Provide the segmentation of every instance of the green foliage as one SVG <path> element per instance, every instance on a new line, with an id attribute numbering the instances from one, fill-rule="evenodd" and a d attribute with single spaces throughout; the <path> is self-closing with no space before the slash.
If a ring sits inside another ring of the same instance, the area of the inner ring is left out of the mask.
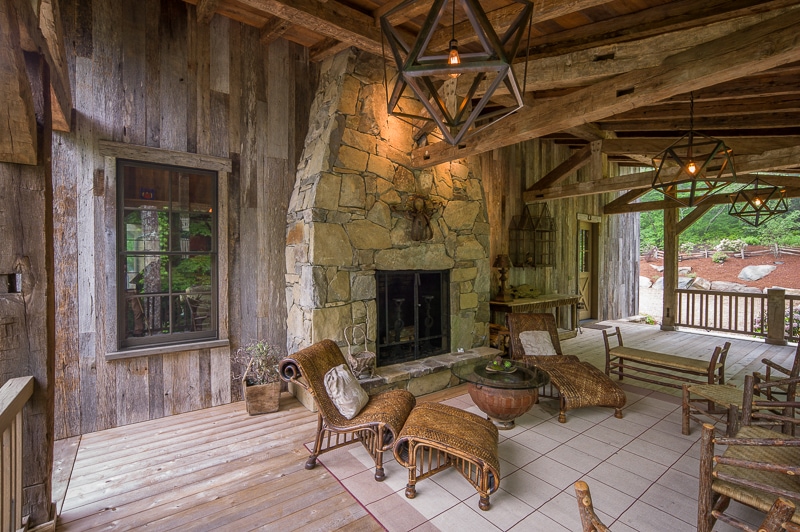
<path id="1" fill-rule="evenodd" d="M 680 253 L 686 253 L 684 254 L 692 253 L 694 249 L 696 246 L 696 244 L 692 242 L 684 242 L 680 244 Z"/>
<path id="2" fill-rule="evenodd" d="M 728 260 L 728 254 L 723 251 L 716 251 L 712 256 L 711 258 L 714 263 L 722 263 Z"/>
<path id="3" fill-rule="evenodd" d="M 726 251 L 739 252 L 743 250 L 747 245 L 745 241 L 740 239 L 728 239 L 724 238 L 713 248 L 718 251 Z"/>

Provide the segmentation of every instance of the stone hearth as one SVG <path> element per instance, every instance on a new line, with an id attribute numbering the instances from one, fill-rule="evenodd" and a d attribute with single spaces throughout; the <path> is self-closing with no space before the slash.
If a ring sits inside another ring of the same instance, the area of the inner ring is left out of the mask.
<path id="1" fill-rule="evenodd" d="M 287 219 L 287 346 L 289 353 L 328 337 L 347 350 L 343 328 L 354 323 L 368 325 L 368 349 L 375 352 L 376 326 L 376 270 L 450 270 L 450 350 L 456 352 L 484 344 L 488 334 L 489 310 L 489 229 L 479 168 L 474 168 L 466 161 L 456 161 L 422 170 L 411 169 L 409 156 L 412 146 L 412 126 L 386 114 L 382 59 L 349 49 L 323 63 L 304 151 L 298 170 Z M 415 198 L 424 200 L 430 232 L 415 231 L 430 239 L 413 240 L 412 222 L 421 223 L 411 207 Z"/>

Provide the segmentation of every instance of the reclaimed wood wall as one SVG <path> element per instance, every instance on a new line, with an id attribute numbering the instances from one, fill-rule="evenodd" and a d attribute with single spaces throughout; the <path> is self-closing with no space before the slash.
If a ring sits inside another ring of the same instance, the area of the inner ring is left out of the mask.
<path id="1" fill-rule="evenodd" d="M 48 165 L 52 119 L 49 102 L 49 82 L 46 63 L 32 53 L 27 59 L 30 82 L 34 89 L 33 96 L 38 132 L 33 142 L 37 144 L 38 164 L 35 157 L 31 165 L 0 163 L 0 277 L 0 386 L 11 378 L 33 376 L 35 381 L 34 391 L 23 410 L 23 464 L 22 477 L 23 485 L 22 516 L 29 516 L 31 525 L 39 525 L 51 521 L 51 472 L 53 460 L 53 385 L 54 375 L 53 352 L 53 260 L 51 171 Z M 4 472 L 10 465 L 4 443 L 3 462 Z"/>
<path id="2" fill-rule="evenodd" d="M 240 398 L 238 389 L 231 381 L 230 352 L 245 341 L 265 339 L 282 350 L 286 345 L 284 281 L 285 215 L 306 130 L 316 74 L 305 49 L 280 39 L 265 47 L 259 41 L 259 30 L 215 15 L 209 24 L 198 23 L 195 7 L 178 0 L 82 0 L 63 4 L 62 11 L 75 111 L 73 132 L 54 136 L 56 296 L 56 438 L 61 438 L 207 407 Z M 220 278 L 221 301 L 229 303 L 220 312 L 220 331 L 229 335 L 230 347 L 166 353 L 107 361 L 105 354 L 116 351 L 115 211 L 116 206 L 114 174 L 97 148 L 100 140 L 229 158 L 233 168 L 225 184 L 228 218 L 219 222 L 220 231 L 226 231 L 227 249 L 220 249 L 219 262 L 227 262 L 228 279 Z"/>
<path id="3" fill-rule="evenodd" d="M 614 198 L 613 193 L 548 201 L 547 204 L 556 226 L 556 244 L 555 265 L 547 267 L 513 267 L 509 274 L 509 285 L 514 286 L 528 284 L 544 293 L 578 294 L 577 257 L 578 215 L 602 216 L 599 226 L 598 273 L 598 300 L 597 319 L 614 319 L 634 315 L 638 312 L 638 214 L 603 216 L 602 206 Z M 522 192 L 570 157 L 572 150 L 551 140 L 536 139 L 483 154 L 477 158 L 483 173 L 483 181 L 491 230 L 490 255 L 492 262 L 498 254 L 509 252 L 509 227 L 514 216 L 521 215 L 525 206 L 522 200 Z M 564 184 L 588 180 L 591 165 L 587 165 L 565 180 Z M 601 171 L 608 177 L 618 171 L 616 165 L 604 163 Z M 497 273 L 493 268 L 492 294 L 496 294 L 499 283 Z"/>

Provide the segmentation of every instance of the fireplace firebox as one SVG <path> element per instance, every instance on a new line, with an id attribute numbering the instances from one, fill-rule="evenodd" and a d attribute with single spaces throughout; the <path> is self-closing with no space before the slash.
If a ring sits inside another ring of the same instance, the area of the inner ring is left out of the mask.
<path id="1" fill-rule="evenodd" d="M 377 366 L 384 366 L 424 358 L 449 352 L 449 324 L 450 320 L 449 271 L 376 271 L 377 285 L 378 328 L 377 355 Z"/>

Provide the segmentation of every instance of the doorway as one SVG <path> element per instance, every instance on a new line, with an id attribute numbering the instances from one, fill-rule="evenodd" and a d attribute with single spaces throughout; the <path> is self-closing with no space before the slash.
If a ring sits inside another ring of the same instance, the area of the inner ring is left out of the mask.
<path id="1" fill-rule="evenodd" d="M 578 292 L 579 296 L 578 307 L 578 320 L 583 321 L 597 317 L 597 235 L 596 224 L 581 220 L 578 229 Z"/>

